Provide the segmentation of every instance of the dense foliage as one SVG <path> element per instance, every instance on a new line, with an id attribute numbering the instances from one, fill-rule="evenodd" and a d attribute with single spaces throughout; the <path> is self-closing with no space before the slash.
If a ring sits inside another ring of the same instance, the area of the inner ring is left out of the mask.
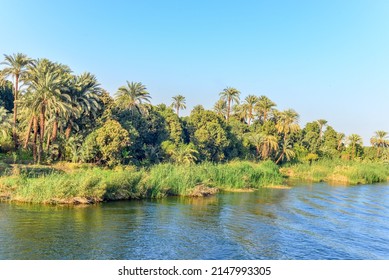
<path id="1" fill-rule="evenodd" d="M 323 119 L 313 121 L 300 128 L 298 113 L 291 109 L 281 111 L 277 110 L 275 102 L 265 96 L 248 95 L 243 99 L 239 90 L 228 86 L 220 92 L 220 100 L 216 102 L 212 110 L 205 109 L 200 105 L 194 107 L 188 116 L 180 116 L 180 110 L 187 109 L 184 95 L 177 95 L 167 102 L 170 106 L 163 104 L 155 106 L 150 103 L 152 97 L 143 83 L 128 81 L 111 95 L 101 88 L 95 76 L 89 73 L 75 75 L 68 66 L 45 59 L 31 59 L 23 54 L 5 55 L 0 74 L 0 155 L 2 159 L 15 162 L 51 163 L 59 161 L 100 164 L 112 167 L 120 164 L 146 166 L 157 163 L 171 162 L 186 165 L 194 163 L 207 162 L 219 163 L 236 159 L 256 161 L 270 160 L 277 164 L 301 162 L 310 164 L 321 159 L 384 161 L 389 159 L 389 144 L 386 131 L 378 131 L 371 139 L 371 146 L 364 147 L 360 136 L 355 134 L 347 135 L 336 131 Z"/>

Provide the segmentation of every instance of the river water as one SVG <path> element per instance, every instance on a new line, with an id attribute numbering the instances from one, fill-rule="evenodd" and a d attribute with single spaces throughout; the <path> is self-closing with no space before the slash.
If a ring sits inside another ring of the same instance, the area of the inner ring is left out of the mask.
<path id="1" fill-rule="evenodd" d="M 0 259 L 178 259 L 389 259 L 389 185 L 366 185 L 350 187 L 336 187 L 325 184 L 295 186 L 290 189 L 265 189 L 252 193 L 228 193 L 206 198 L 187 198 L 173 197 L 157 200 L 112 202 L 89 206 L 52 206 L 6 203 L 0 203 Z"/>

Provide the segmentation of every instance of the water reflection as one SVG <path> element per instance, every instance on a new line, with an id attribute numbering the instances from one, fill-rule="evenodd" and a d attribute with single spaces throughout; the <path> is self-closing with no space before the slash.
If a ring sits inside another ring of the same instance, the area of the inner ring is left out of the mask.
<path id="1" fill-rule="evenodd" d="M 0 203 L 0 259 L 389 259 L 389 186 L 377 186 L 334 187 L 322 184 L 312 186 L 296 186 L 291 189 L 265 189 L 252 193 L 229 193 L 203 198 L 170 197 L 165 199 L 107 203 L 84 207 L 31 205 L 27 204 Z"/>

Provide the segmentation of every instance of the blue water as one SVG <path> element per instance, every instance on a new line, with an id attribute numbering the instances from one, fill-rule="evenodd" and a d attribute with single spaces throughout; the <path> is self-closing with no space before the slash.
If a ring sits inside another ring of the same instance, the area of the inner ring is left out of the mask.
<path id="1" fill-rule="evenodd" d="M 6 203 L 0 203 L 0 259 L 389 259 L 389 185 L 381 185 L 342 187 L 336 187 L 325 184 L 295 186 L 291 189 L 265 189 L 252 193 L 228 193 L 206 198 L 182 198 L 174 197 L 158 200 L 131 201 L 103 203 L 98 205 L 78 207 L 68 206 L 52 206 Z"/>

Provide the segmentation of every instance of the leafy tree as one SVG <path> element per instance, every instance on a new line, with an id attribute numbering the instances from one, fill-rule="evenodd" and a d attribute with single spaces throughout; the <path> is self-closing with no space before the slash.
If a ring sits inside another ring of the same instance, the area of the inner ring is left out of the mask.
<path id="1" fill-rule="evenodd" d="M 191 141 L 199 152 L 199 159 L 217 162 L 225 159 L 225 151 L 230 145 L 227 128 L 224 121 L 213 112 L 199 107 L 192 110 L 189 120 L 191 135 Z"/>
<path id="2" fill-rule="evenodd" d="M 7 111 L 4 107 L 0 107 L 0 132 L 2 133 L 3 137 L 6 137 L 10 128 L 11 128 L 11 122 L 10 117 Z"/>
<path id="3" fill-rule="evenodd" d="M 236 89 L 231 87 L 227 87 L 219 94 L 221 97 L 221 99 L 226 101 L 227 105 L 227 112 L 226 119 L 228 123 L 230 115 L 232 103 L 239 103 L 239 98 L 240 92 Z"/>
<path id="4" fill-rule="evenodd" d="M 267 97 L 263 95 L 261 96 L 260 96 L 256 104 L 256 110 L 259 117 L 260 118 L 262 118 L 263 123 L 267 121 L 270 113 L 276 105 L 276 103 L 275 103 Z"/>
<path id="5" fill-rule="evenodd" d="M 315 121 L 307 123 L 303 130 L 303 137 L 302 141 L 303 145 L 307 148 L 310 153 L 318 154 L 321 146 L 320 133 L 320 128 L 319 124 Z"/>
<path id="6" fill-rule="evenodd" d="M 14 105 L 13 86 L 11 82 L 4 80 L 3 84 L 0 84 L 0 106 L 3 106 L 7 111 L 12 112 Z"/>
<path id="7" fill-rule="evenodd" d="M 114 120 L 108 120 L 103 126 L 96 131 L 96 142 L 99 147 L 102 156 L 101 160 L 110 166 L 118 165 L 122 159 L 122 155 L 121 151 L 129 144 L 129 134 L 120 124 L 120 123 Z"/>
<path id="8" fill-rule="evenodd" d="M 376 157 L 379 158 L 381 155 L 381 149 L 385 149 L 385 148 L 389 147 L 389 141 L 387 140 L 388 136 L 388 133 L 384 131 L 380 130 L 378 131 L 376 131 L 374 136 L 370 139 L 372 146 L 376 147 L 377 151 Z"/>
<path id="9" fill-rule="evenodd" d="M 213 109 L 216 114 L 221 117 L 225 118 L 227 113 L 227 104 L 225 100 L 221 99 L 219 99 L 214 105 Z"/>
<path id="10" fill-rule="evenodd" d="M 4 62 L 0 63 L 6 66 L 2 71 L 2 75 L 0 76 L 6 77 L 11 76 L 14 81 L 14 106 L 13 111 L 14 115 L 13 120 L 13 136 L 15 147 L 17 147 L 16 122 L 17 124 L 17 108 L 18 102 L 17 104 L 19 93 L 19 86 L 20 78 L 22 78 L 26 71 L 29 64 L 31 64 L 32 60 L 24 54 L 20 53 L 10 55 L 4 55 L 5 57 Z"/>
<path id="11" fill-rule="evenodd" d="M 145 112 L 146 108 L 144 103 L 150 103 L 151 96 L 147 90 L 146 86 L 139 82 L 131 82 L 131 83 L 127 81 L 127 85 L 120 87 L 117 92 L 115 96 L 115 100 L 118 107 L 122 109 L 127 109 L 132 110 L 136 109 L 140 113 Z"/>
<path id="12" fill-rule="evenodd" d="M 356 156 L 360 155 L 360 152 L 363 144 L 362 139 L 359 135 L 355 134 L 352 134 L 347 138 L 349 146 L 351 150 L 351 159 L 353 160 L 355 157 Z"/>
<path id="13" fill-rule="evenodd" d="M 259 99 L 256 96 L 252 95 L 248 95 L 245 99 L 245 107 L 247 110 L 247 120 L 249 126 L 254 117 L 254 113 L 255 107 Z"/>
<path id="14" fill-rule="evenodd" d="M 176 111 L 176 113 L 179 117 L 179 110 L 182 109 L 186 109 L 186 104 L 185 97 L 181 95 L 179 95 L 172 97 L 173 101 L 173 103 L 171 104 L 172 108 L 174 108 Z"/>
<path id="15" fill-rule="evenodd" d="M 322 136 L 324 126 L 327 124 L 327 121 L 323 119 L 320 119 L 316 121 L 318 123 L 319 127 L 319 138 L 321 142 L 322 138 L 323 134 Z"/>

